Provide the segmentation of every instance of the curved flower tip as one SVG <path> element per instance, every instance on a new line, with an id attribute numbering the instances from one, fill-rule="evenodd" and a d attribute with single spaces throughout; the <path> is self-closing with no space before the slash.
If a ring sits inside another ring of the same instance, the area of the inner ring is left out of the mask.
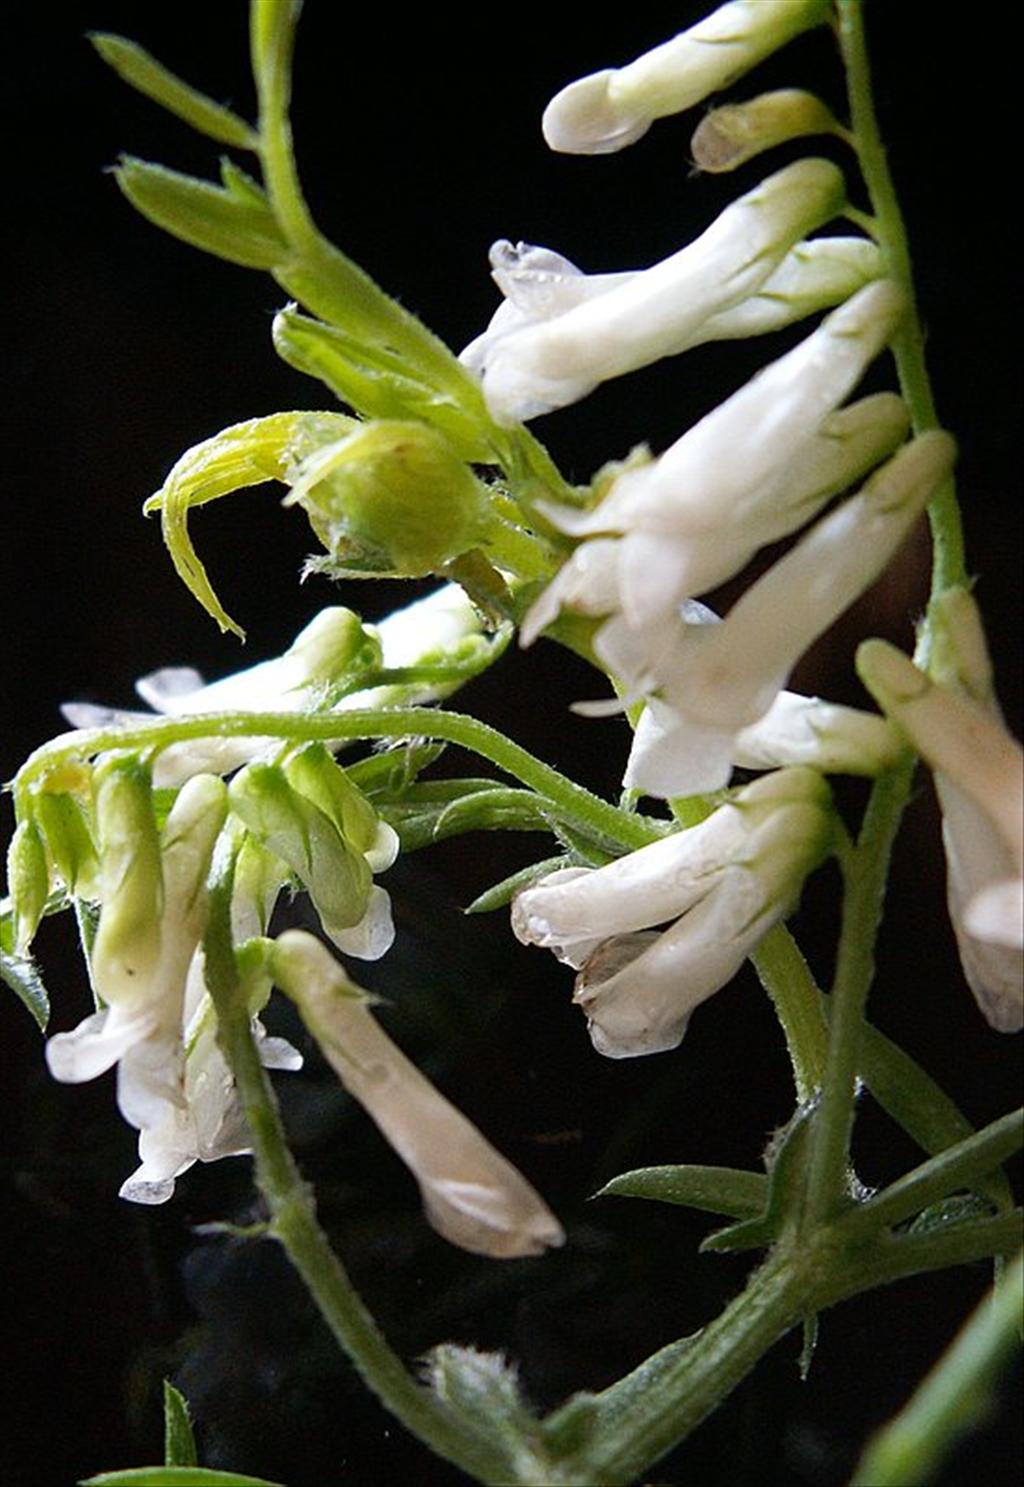
<path id="1" fill-rule="evenodd" d="M 365 996 L 321 943 L 304 931 L 289 931 L 278 937 L 271 956 L 276 983 L 295 1001 L 305 1023 L 348 1092 L 358 1100 L 417 1179 L 427 1219 L 444 1238 L 465 1249 L 494 1258 L 530 1256 L 564 1243 L 564 1230 L 533 1188 L 457 1109 L 447 1101 L 391 1041 L 372 1016 Z"/>
<path id="2" fill-rule="evenodd" d="M 986 1019 L 997 1031 L 1016 1032 L 1024 1025 L 1024 764 L 1019 744 L 1007 732 L 990 689 L 990 667 L 976 608 L 963 589 L 940 612 L 935 658 L 947 681 L 939 686 L 894 648 L 877 639 L 863 643 L 857 654 L 857 668 L 867 687 L 932 769 L 943 818 L 943 837 L 947 861 L 947 901 L 965 976 Z"/>
<path id="3" fill-rule="evenodd" d="M 542 129 L 549 148 L 566 153 L 595 154 L 615 152 L 641 138 L 655 119 L 685 110 L 736 79 L 796 35 L 823 20 L 828 9 L 827 0 L 731 0 L 691 28 L 620 69 L 606 69 L 572 83 L 556 95 L 543 114 Z"/>
<path id="4" fill-rule="evenodd" d="M 507 313 L 463 354 L 482 378 L 488 409 L 498 424 L 509 425 L 564 407 L 588 395 L 600 383 L 684 350 L 719 334 L 722 318 L 758 292 L 798 242 L 841 210 L 846 197 L 843 175 L 832 162 L 810 158 L 783 168 L 727 207 L 699 238 L 669 258 L 639 273 L 601 277 L 597 285 L 578 278 L 564 262 L 553 276 L 552 291 L 546 302 L 527 289 L 515 318 Z"/>
<path id="5" fill-rule="evenodd" d="M 832 837 L 828 788 L 816 771 L 796 768 L 780 771 L 752 784 L 697 826 L 675 833 L 598 869 L 566 869 L 551 875 L 519 894 L 513 908 L 512 927 L 521 941 L 545 946 L 580 969 L 574 999 L 585 1011 L 593 1045 L 605 1056 L 621 1058 L 669 1050 L 680 1043 L 694 1008 L 726 984 L 764 934 L 790 909 L 805 876 L 826 854 Z M 653 928 L 674 919 L 668 930 Z"/>

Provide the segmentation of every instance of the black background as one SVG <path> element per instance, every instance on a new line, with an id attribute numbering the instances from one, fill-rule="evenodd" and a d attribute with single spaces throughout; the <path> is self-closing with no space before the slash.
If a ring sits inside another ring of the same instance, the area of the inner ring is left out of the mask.
<path id="1" fill-rule="evenodd" d="M 311 539 L 266 489 L 221 503 L 196 519 L 196 542 L 227 607 L 250 632 L 244 654 L 188 598 L 139 507 L 184 448 L 242 417 L 326 403 L 326 394 L 274 359 L 268 330 L 283 295 L 266 277 L 203 257 L 137 219 L 102 172 L 123 151 L 212 175 L 218 150 L 125 89 L 90 52 L 87 28 L 131 34 L 196 85 L 250 113 L 244 5 L 94 0 L 12 11 L 5 19 L 6 387 L 5 391 L 1 775 L 58 727 L 56 704 L 73 696 L 131 705 L 133 678 L 166 663 L 187 662 L 214 676 L 279 650 L 324 602 L 350 602 L 374 618 L 409 596 L 396 585 L 332 593 L 323 580 L 295 581 Z M 683 1160 L 751 1165 L 791 1102 L 777 1028 L 749 971 L 701 1011 L 678 1054 L 613 1064 L 592 1054 L 564 972 L 511 942 L 504 919 L 463 922 L 458 905 L 549 844 L 517 840 L 460 843 L 411 860 L 390 877 L 402 932 L 395 953 L 360 977 L 388 993 L 392 1030 L 550 1198 L 571 1232 L 558 1256 L 500 1267 L 457 1256 L 423 1226 L 411 1181 L 320 1066 L 279 1083 L 298 1149 L 336 1243 L 399 1350 L 411 1359 L 445 1337 L 503 1349 L 522 1359 L 526 1388 L 545 1407 L 575 1388 L 601 1386 L 655 1347 L 706 1322 L 742 1281 L 739 1262 L 695 1253 L 709 1220 L 634 1202 L 584 1203 L 601 1180 L 632 1165 Z M 0 1005 L 9 1105 L 3 1147 L 6 1427 L 3 1481 L 43 1484 L 159 1458 L 159 1378 L 170 1374 L 192 1398 L 206 1464 L 263 1473 L 292 1484 L 463 1480 L 403 1436 L 339 1362 L 275 1250 L 196 1235 L 197 1224 L 253 1215 L 246 1161 L 193 1171 L 167 1208 L 141 1211 L 116 1199 L 135 1141 L 115 1116 L 109 1080 L 71 1089 L 50 1083 L 29 1017 L 10 998 Z M 571 76 L 627 60 L 705 8 L 637 7 L 594 24 L 579 6 L 560 14 L 431 8 L 404 16 L 310 0 L 298 40 L 296 130 L 302 176 L 321 227 L 454 346 L 477 334 L 496 302 L 485 249 L 499 235 L 551 244 L 592 271 L 649 264 L 697 234 L 727 200 L 797 152 L 752 163 L 736 179 L 691 178 L 686 145 L 697 115 L 665 122 L 625 155 L 581 160 L 547 154 L 537 124 L 545 100 Z M 939 407 L 959 439 L 968 542 L 1009 717 L 1020 719 L 1015 657 L 1019 537 L 1014 197 L 1017 78 L 991 12 L 982 28 L 936 22 L 934 8 L 907 3 L 869 6 L 881 112 L 912 235 Z M 655 1481 L 840 1484 L 866 1434 L 899 1406 L 986 1285 L 984 1266 L 905 1284 L 827 1316 L 810 1381 L 798 1384 L 794 1339 L 778 1346 L 718 1417 L 655 1470 Z M 963 987 L 943 909 L 937 819 L 923 781 L 901 837 L 872 1013 L 983 1123 L 1015 1101 L 1016 1045 L 987 1030 Z M 706 349 L 613 385 L 537 427 L 573 479 L 646 439 L 661 449 L 785 343 Z M 571 719 L 566 704 L 595 690 L 588 675 L 545 644 L 473 685 L 460 702 L 597 789 L 614 794 L 626 747 L 622 723 Z M 906 645 L 926 590 L 924 534 L 873 592 L 802 665 L 798 684 L 845 701 L 860 698 L 849 661 L 858 636 L 879 631 Z M 1001 1412 L 948 1466 L 943 1481 L 1015 1482 L 1020 1440 L 1006 1386 Z M 733 93 L 811 81 L 836 102 L 839 76 L 824 32 L 796 43 Z M 40 944 L 61 1028 L 85 1015 L 87 994 L 64 927 L 48 925 Z M 862 1177 L 877 1184 L 914 1160 L 913 1148 L 866 1102 L 858 1144 Z M 823 979 L 828 977 L 836 881 L 826 870 L 809 887 L 794 925 Z"/>

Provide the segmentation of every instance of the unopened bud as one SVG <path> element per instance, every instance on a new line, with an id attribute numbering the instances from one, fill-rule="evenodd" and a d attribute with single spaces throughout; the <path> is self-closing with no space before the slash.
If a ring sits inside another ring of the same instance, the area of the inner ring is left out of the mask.
<path id="1" fill-rule="evenodd" d="M 455 455 L 444 437 L 423 423 L 379 419 L 364 425 L 306 459 L 296 473 L 288 502 L 302 504 L 318 537 L 335 560 L 356 570 L 420 577 L 436 571 L 482 542 L 486 532 L 487 502 L 469 467 Z"/>
<path id="2" fill-rule="evenodd" d="M 10 843 L 7 862 L 8 882 L 16 923 L 15 951 L 19 955 L 26 955 L 44 911 L 49 893 L 49 874 L 46 854 L 41 834 L 34 820 L 23 820 L 18 826 Z"/>
<path id="3" fill-rule="evenodd" d="M 155 818 L 148 767 L 133 755 L 113 755 L 97 767 L 94 779 L 96 817 L 99 840 L 101 915 L 93 952 L 93 974 L 102 999 L 110 1004 L 130 1003 L 143 995 L 160 958 L 163 895 L 160 842 Z"/>
<path id="4" fill-rule="evenodd" d="M 764 151 L 789 140 L 819 134 L 836 134 L 841 132 L 835 117 L 825 104 L 813 94 L 799 89 L 786 89 L 763 94 L 744 103 L 717 108 L 706 116 L 696 130 L 691 141 L 691 150 L 696 167 L 706 172 L 719 173 L 734 169 Z"/>

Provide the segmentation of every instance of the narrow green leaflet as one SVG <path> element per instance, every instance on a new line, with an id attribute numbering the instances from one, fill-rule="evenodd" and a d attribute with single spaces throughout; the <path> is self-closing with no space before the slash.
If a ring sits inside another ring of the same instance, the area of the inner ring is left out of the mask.
<path id="1" fill-rule="evenodd" d="M 955 1440 L 983 1422 L 990 1411 L 994 1384 L 1001 1368 L 1019 1347 L 1024 1263 L 1020 1257 L 976 1310 L 965 1327 L 901 1413 L 870 1441 L 853 1476 L 852 1487 L 911 1487 L 932 1479 Z"/>
<path id="2" fill-rule="evenodd" d="M 870 1023 L 865 1023 L 861 1042 L 860 1073 L 874 1097 L 887 1113 L 931 1156 L 975 1134 L 974 1127 L 940 1086 L 906 1053 Z M 976 1182 L 976 1191 L 1002 1209 L 1013 1208 L 1013 1197 L 1007 1178 L 997 1171 Z"/>
<path id="3" fill-rule="evenodd" d="M 201 133 L 220 142 L 241 149 L 256 150 L 260 147 L 258 134 L 247 121 L 192 87 L 167 69 L 138 44 L 116 34 L 95 32 L 88 37 L 99 54 L 127 84 L 180 118 Z"/>
<path id="4" fill-rule="evenodd" d="M 45 1031 L 48 1023 L 50 1008 L 49 998 L 35 962 L 29 957 L 18 956 L 0 947 L 0 977 L 20 999 L 33 1017 L 41 1031 Z"/>
<path id="5" fill-rule="evenodd" d="M 740 1219 L 752 1219 L 764 1212 L 768 1196 L 768 1179 L 764 1174 L 721 1167 L 693 1165 L 678 1165 L 639 1169 L 619 1175 L 599 1190 L 594 1197 L 635 1197 L 695 1208 Z"/>
<path id="6" fill-rule="evenodd" d="M 518 892 L 550 873 L 572 865 L 572 860 L 564 855 L 559 855 L 529 865 L 508 876 L 479 895 L 465 908 L 466 915 L 490 912 L 507 906 Z"/>
<path id="7" fill-rule="evenodd" d="M 165 1379 L 163 1388 L 165 1465 L 171 1467 L 196 1467 L 198 1460 L 196 1446 L 187 1402 L 183 1394 Z"/>
<path id="8" fill-rule="evenodd" d="M 134 157 L 123 156 L 114 173 L 119 187 L 134 207 L 151 222 L 184 242 L 244 267 L 271 271 L 288 258 L 289 245 L 280 232 L 270 206 L 260 206 L 254 198 L 243 199 L 236 190 L 219 186 Z"/>

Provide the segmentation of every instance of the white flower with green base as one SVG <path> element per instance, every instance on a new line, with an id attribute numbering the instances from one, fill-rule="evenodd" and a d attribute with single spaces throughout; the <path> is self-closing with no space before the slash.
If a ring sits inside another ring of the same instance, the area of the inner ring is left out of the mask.
<path id="1" fill-rule="evenodd" d="M 513 929 L 523 942 L 547 947 L 580 970 L 574 1000 L 583 1008 L 596 1051 L 617 1058 L 663 1052 L 680 1044 L 693 1009 L 729 981 L 769 929 L 792 908 L 805 876 L 827 853 L 831 839 L 830 794 L 820 775 L 809 769 L 780 770 L 745 788 L 698 825 L 676 833 L 595 870 L 569 868 L 551 875 L 517 896 L 512 913 Z M 638 933 L 670 920 L 676 922 L 658 934 Z"/>

